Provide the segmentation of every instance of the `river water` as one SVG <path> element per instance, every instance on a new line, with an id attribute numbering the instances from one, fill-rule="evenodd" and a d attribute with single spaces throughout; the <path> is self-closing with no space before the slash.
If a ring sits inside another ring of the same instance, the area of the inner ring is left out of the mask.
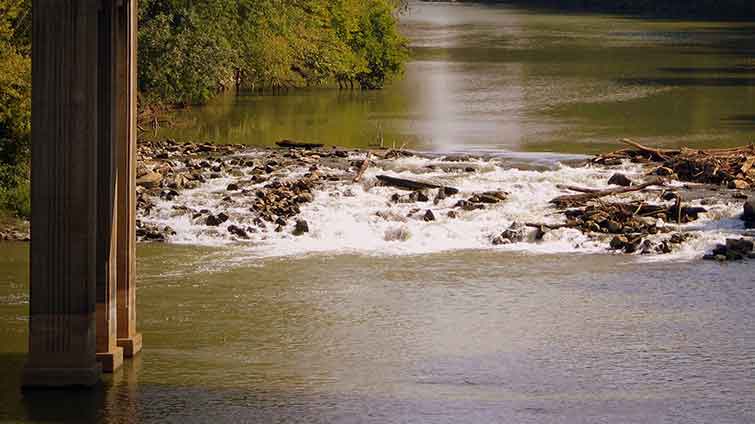
<path id="1" fill-rule="evenodd" d="M 255 422 L 390 423 L 751 423 L 755 421 L 755 270 L 753 262 L 723 265 L 698 260 L 702 249 L 742 227 L 735 218 L 737 205 L 723 205 L 691 230 L 701 233 L 698 244 L 666 257 L 619 256 L 566 233 L 542 243 L 492 249 L 484 235 L 517 219 L 546 218 L 540 206 L 556 193 L 554 184 L 567 181 L 596 186 L 606 183 L 602 171 L 560 165 L 561 160 L 614 147 L 616 138 L 629 136 L 652 144 L 737 145 L 755 139 L 755 47 L 752 24 L 647 20 L 515 10 L 508 6 L 414 4 L 402 23 L 414 49 L 405 79 L 380 92 L 355 93 L 321 89 L 278 96 L 228 96 L 205 108 L 188 111 L 184 116 L 195 126 L 167 131 L 177 138 L 269 144 L 282 137 L 361 147 L 377 141 L 433 151 L 496 151 L 507 165 L 455 178 L 461 187 L 499 187 L 512 192 L 513 202 L 454 224 L 409 222 L 410 240 L 388 243 L 381 237 L 388 227 L 369 218 L 368 210 L 380 207 L 373 191 L 359 191 L 337 210 L 329 198 L 343 198 L 346 193 L 322 192 L 304 213 L 315 231 L 301 240 L 281 236 L 242 245 L 173 221 L 178 233 L 172 244 L 138 246 L 138 316 L 146 350 L 93 392 L 19 392 L 18 385 L 25 352 L 28 305 L 28 247 L 17 243 L 0 245 L 0 422 Z M 182 197 L 192 203 L 213 202 L 212 188 Z"/>

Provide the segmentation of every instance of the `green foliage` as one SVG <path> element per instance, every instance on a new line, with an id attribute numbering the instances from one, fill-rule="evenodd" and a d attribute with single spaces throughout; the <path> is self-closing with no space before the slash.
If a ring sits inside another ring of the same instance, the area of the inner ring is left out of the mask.
<path id="1" fill-rule="evenodd" d="M 28 217 L 30 213 L 29 183 L 27 166 L 29 153 L 31 122 L 31 101 L 30 16 L 30 2 L 26 0 L 0 0 L 0 65 L 0 209 L 9 210 L 22 217 Z"/>
<path id="2" fill-rule="evenodd" d="M 7 164 L 14 164 L 28 155 L 31 112 L 31 67 L 30 50 L 27 39 L 18 28 L 22 28 L 26 22 L 28 9 L 24 7 L 28 4 L 22 0 L 0 0 L 0 64 L 0 163 Z"/>
<path id="3" fill-rule="evenodd" d="M 401 0 L 208 0 L 201 2 L 158 0 L 145 0 L 140 3 L 140 87 L 146 102 L 187 103 L 203 103 L 221 90 L 238 83 L 248 88 L 288 88 L 326 84 L 330 82 L 358 82 L 362 88 L 380 88 L 391 78 L 400 74 L 407 55 L 406 40 L 398 33 L 397 14 L 406 4 Z"/>
<path id="4" fill-rule="evenodd" d="M 31 214 L 31 205 L 30 182 L 28 176 L 27 164 L 18 164 L 13 166 L 0 164 L 0 197 L 0 211 L 8 211 L 21 218 L 30 218 Z"/>

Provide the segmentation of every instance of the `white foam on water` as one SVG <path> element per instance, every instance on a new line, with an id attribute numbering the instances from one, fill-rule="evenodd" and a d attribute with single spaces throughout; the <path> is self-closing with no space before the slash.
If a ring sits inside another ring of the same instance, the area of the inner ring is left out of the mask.
<path id="1" fill-rule="evenodd" d="M 495 247 L 490 240 L 514 223 L 560 224 L 565 218 L 548 204 L 550 200 L 566 193 L 556 186 L 562 184 L 605 189 L 609 178 L 616 171 L 636 180 L 642 176 L 642 166 L 627 163 L 620 168 L 572 167 L 555 163 L 548 169 L 529 170 L 510 168 L 500 161 L 474 160 L 462 163 L 476 168 L 478 172 L 448 172 L 438 169 L 428 170 L 429 165 L 441 166 L 451 164 L 442 160 L 411 157 L 387 162 L 381 167 L 371 166 L 360 185 L 344 182 L 329 184 L 317 191 L 313 202 L 302 205 L 300 217 L 308 222 L 310 232 L 298 237 L 292 234 L 295 220 L 291 218 L 282 232 L 274 232 L 275 224 L 268 224 L 266 230 L 249 234 L 250 241 L 238 241 L 227 231 L 230 225 L 251 226 L 255 216 L 246 205 L 223 203 L 228 184 L 239 181 L 236 176 L 212 180 L 197 189 L 184 191 L 175 201 L 156 200 L 154 211 L 141 218 L 144 222 L 173 228 L 177 234 L 168 240 L 172 243 L 217 246 L 234 246 L 234 251 L 255 257 L 272 257 L 302 255 L 312 253 L 352 253 L 370 255 L 413 255 L 455 250 L 492 249 L 529 252 L 535 254 L 574 253 L 608 253 L 609 236 L 604 240 L 593 240 L 574 229 L 561 229 L 548 232 L 542 241 L 535 241 L 532 232 L 525 242 Z M 710 210 L 700 221 L 678 227 L 681 231 L 692 232 L 696 237 L 671 255 L 649 256 L 647 260 L 687 260 L 697 258 L 723 240 L 741 233 L 744 225 L 736 217 L 738 204 L 707 206 Z M 381 174 L 412 179 L 419 178 L 458 188 L 462 192 L 434 204 L 433 198 L 438 190 L 431 190 L 429 202 L 393 203 L 389 200 L 394 193 L 407 194 L 397 189 L 376 185 L 376 177 Z M 453 205 L 475 193 L 500 190 L 509 193 L 509 199 L 496 205 L 487 205 L 485 210 L 463 211 Z M 197 210 L 208 209 L 214 213 L 223 212 L 230 216 L 229 221 L 217 227 L 208 227 L 202 222 L 193 222 L 190 214 L 178 214 L 173 208 L 177 203 Z M 428 208 L 436 216 L 436 221 L 427 222 L 422 218 Z M 643 198 L 644 194 L 623 195 L 622 199 Z M 306 173 L 303 167 L 288 175 L 295 177 Z M 458 218 L 447 217 L 450 210 L 458 211 Z"/>

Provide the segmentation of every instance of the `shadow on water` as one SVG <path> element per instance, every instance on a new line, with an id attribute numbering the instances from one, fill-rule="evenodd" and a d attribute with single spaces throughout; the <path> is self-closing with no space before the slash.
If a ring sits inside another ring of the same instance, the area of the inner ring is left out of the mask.
<path id="1" fill-rule="evenodd" d="M 662 77 L 660 78 L 624 78 L 616 80 L 621 84 L 639 86 L 656 86 L 663 87 L 667 86 L 688 87 L 755 87 L 755 77 L 742 77 L 706 78 Z"/>
<path id="2" fill-rule="evenodd" d="M 750 115 L 746 114 L 741 114 L 739 115 L 734 115 L 727 117 L 722 120 L 724 125 L 731 127 L 746 128 L 755 128 L 755 114 Z"/>
<path id="3" fill-rule="evenodd" d="M 755 74 L 755 65 L 737 65 L 739 66 L 723 67 L 664 67 L 658 68 L 659 71 L 680 74 L 733 74 L 737 75 L 742 74 Z"/>
<path id="4" fill-rule="evenodd" d="M 103 384 L 93 389 L 65 390 L 22 390 L 21 385 L 23 368 L 26 360 L 26 355 L 18 353 L 2 353 L 0 357 L 0 362 L 4 371 L 4 382 L 0 387 L 0 421 L 23 422 L 56 422 L 71 423 L 94 422 L 101 421 L 101 414 L 106 401 L 108 388 Z"/>

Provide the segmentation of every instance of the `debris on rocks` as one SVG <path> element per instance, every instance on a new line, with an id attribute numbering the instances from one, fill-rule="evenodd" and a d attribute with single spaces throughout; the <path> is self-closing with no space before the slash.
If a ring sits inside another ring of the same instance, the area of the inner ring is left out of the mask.
<path id="1" fill-rule="evenodd" d="M 593 190 L 589 189 L 575 190 L 581 192 L 581 194 L 559 196 L 551 200 L 551 203 L 561 207 L 577 205 L 582 204 L 588 201 L 598 199 L 605 197 L 641 191 L 653 186 L 661 186 L 664 184 L 662 180 L 656 179 L 632 187 L 628 187 L 602 190 Z"/>
<path id="2" fill-rule="evenodd" d="M 454 158 L 447 157 L 423 167 L 407 167 L 392 160 L 409 156 L 438 158 L 404 150 L 365 150 L 325 149 L 321 144 L 284 141 L 276 148 L 260 149 L 243 146 L 149 141 L 139 143 L 137 154 L 137 207 L 141 221 L 137 227 L 137 238 L 144 241 L 169 241 L 176 232 L 165 224 L 164 218 L 189 219 L 194 225 L 210 227 L 199 230 L 208 234 L 223 234 L 228 240 L 242 241 L 271 236 L 273 231 L 302 235 L 310 231 L 310 223 L 299 217 L 305 208 L 321 208 L 314 195 L 347 200 L 363 190 L 384 196 L 386 206 L 374 211 L 374 219 L 398 225 L 384 232 L 386 241 L 406 241 L 412 237 L 408 225 L 461 219 L 465 222 L 478 218 L 478 211 L 498 209 L 513 196 L 507 192 L 523 188 L 515 184 L 505 190 L 463 192 L 440 181 L 379 175 L 367 177 L 370 167 L 399 172 L 427 173 L 439 170 L 457 174 L 467 171 L 485 172 L 490 166 L 483 164 L 452 163 Z M 753 186 L 755 148 L 751 146 L 734 149 L 706 150 L 678 149 L 653 149 L 633 143 L 630 148 L 598 157 L 592 162 L 602 166 L 620 165 L 626 160 L 645 164 L 645 177 L 631 177 L 616 171 L 607 182 L 609 187 L 593 188 L 567 184 L 557 186 L 563 192 L 549 203 L 554 210 L 545 215 L 557 217 L 546 223 L 517 223 L 488 238 L 494 246 L 542 239 L 555 230 L 569 229 L 606 244 L 614 251 L 629 254 L 660 254 L 672 252 L 692 237 L 681 225 L 697 221 L 709 208 L 715 213 L 722 202 L 745 200 L 742 218 L 748 225 L 755 226 L 755 197 L 748 197 Z M 187 203 L 198 194 L 185 192 L 211 183 L 211 202 L 203 209 Z M 731 247 L 717 250 L 718 256 L 735 256 L 726 252 L 742 252 Z M 679 180 L 717 185 L 679 184 Z M 173 202 L 166 211 L 164 202 Z"/>
<path id="3" fill-rule="evenodd" d="M 632 147 L 603 155 L 594 159 L 595 163 L 606 165 L 615 165 L 625 158 L 636 162 L 651 163 L 657 165 L 652 174 L 678 179 L 682 181 L 705 183 L 726 186 L 736 189 L 747 189 L 755 185 L 755 144 L 727 149 L 706 149 L 700 150 L 687 148 L 675 149 L 664 149 L 648 147 L 627 139 L 621 141 Z"/>

